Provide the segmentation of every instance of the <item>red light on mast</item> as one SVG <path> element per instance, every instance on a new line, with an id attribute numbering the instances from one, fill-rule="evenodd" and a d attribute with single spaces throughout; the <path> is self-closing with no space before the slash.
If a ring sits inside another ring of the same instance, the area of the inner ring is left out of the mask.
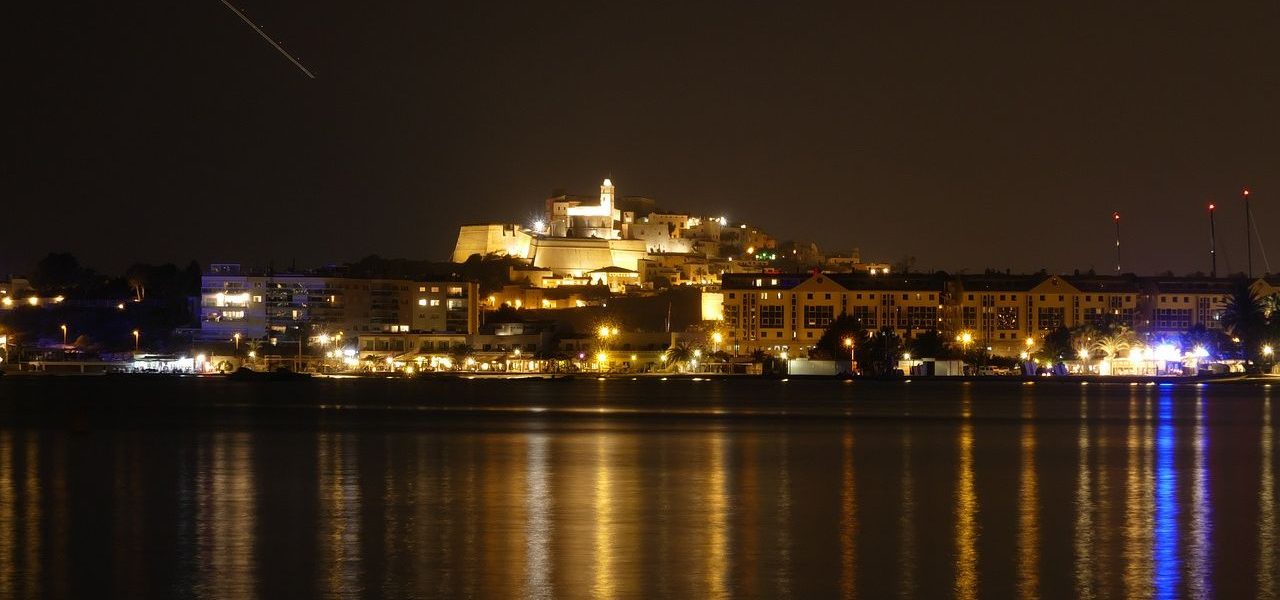
<path id="1" fill-rule="evenodd" d="M 1208 210 L 1213 211 L 1214 209 L 1215 211 L 1216 205 L 1211 203 L 1211 204 L 1208 205 Z"/>
<path id="2" fill-rule="evenodd" d="M 1242 192 L 1242 195 L 1246 197 L 1250 195 L 1250 192 L 1248 188 L 1244 188 Z"/>
<path id="3" fill-rule="evenodd" d="M 1118 221 L 1120 218 L 1120 214 L 1117 212 L 1113 212 L 1113 220 L 1114 220 Z"/>

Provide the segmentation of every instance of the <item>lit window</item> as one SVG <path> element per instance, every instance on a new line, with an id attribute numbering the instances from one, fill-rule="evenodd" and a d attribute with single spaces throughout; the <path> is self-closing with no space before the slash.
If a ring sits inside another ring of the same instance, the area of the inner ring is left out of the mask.
<path id="1" fill-rule="evenodd" d="M 418 301 L 418 305 L 421 306 L 426 306 L 427 304 L 427 299 L 421 297 Z"/>
<path id="2" fill-rule="evenodd" d="M 429 304 L 434 307 L 440 305 L 440 300 L 438 299 L 431 299 Z"/>

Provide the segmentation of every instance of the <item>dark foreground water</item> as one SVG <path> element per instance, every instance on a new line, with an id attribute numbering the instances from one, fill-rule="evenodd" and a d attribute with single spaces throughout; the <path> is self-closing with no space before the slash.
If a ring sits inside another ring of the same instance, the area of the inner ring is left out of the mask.
<path id="1" fill-rule="evenodd" d="M 0 597 L 564 597 L 1128 597 L 1273 597 L 1280 593 L 1277 510 L 1274 388 L 1257 385 L 1160 386 L 988 383 L 869 383 L 750 381 L 401 382 L 355 381 L 248 383 L 201 380 L 16 379 L 0 380 Z"/>

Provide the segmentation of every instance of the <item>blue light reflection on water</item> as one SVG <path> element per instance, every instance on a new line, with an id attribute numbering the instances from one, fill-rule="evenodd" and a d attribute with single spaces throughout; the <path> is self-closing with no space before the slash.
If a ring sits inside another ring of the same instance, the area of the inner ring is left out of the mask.
<path id="1" fill-rule="evenodd" d="M 1155 514 L 1153 543 L 1154 567 L 1154 586 L 1156 598 L 1174 598 L 1179 596 L 1182 567 L 1178 547 L 1179 540 L 1178 521 L 1179 512 L 1177 493 L 1178 486 L 1175 459 L 1176 433 L 1173 421 L 1173 404 L 1171 390 L 1161 388 L 1157 402 Z"/>

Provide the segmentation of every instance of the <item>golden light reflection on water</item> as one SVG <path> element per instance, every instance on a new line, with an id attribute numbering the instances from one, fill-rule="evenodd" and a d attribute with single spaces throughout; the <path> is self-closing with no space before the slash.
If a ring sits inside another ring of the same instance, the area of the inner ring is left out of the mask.
<path id="1" fill-rule="evenodd" d="M 854 475 L 853 451 L 854 439 L 852 429 L 846 426 L 842 438 L 842 465 L 840 525 L 841 565 L 841 573 L 840 584 L 843 598 L 856 598 L 856 566 L 857 561 L 856 548 L 857 523 L 856 518 L 856 493 Z"/>
<path id="2" fill-rule="evenodd" d="M 779 450 L 778 471 L 777 506 L 776 551 L 779 557 L 775 578 L 775 595 L 781 597 L 790 597 L 792 593 L 792 565 L 793 553 L 791 531 L 792 502 L 789 459 L 789 448 L 785 437 L 781 442 Z"/>
<path id="3" fill-rule="evenodd" d="M 965 599 L 976 598 L 978 594 L 978 574 L 977 570 L 978 556 L 977 542 L 979 535 L 977 517 L 979 506 L 975 488 L 972 451 L 973 439 L 973 425 L 968 420 L 961 424 L 959 434 L 959 459 L 957 488 L 955 496 L 955 580 L 954 589 L 956 597 Z"/>
<path id="4" fill-rule="evenodd" d="M 1021 459 L 1019 499 L 1018 560 L 1018 591 L 1021 598 L 1039 598 L 1039 551 L 1040 535 L 1039 531 L 1038 490 L 1035 461 L 1036 439 L 1034 403 L 1032 397 L 1024 397 L 1023 402 L 1021 441 Z"/>
<path id="5" fill-rule="evenodd" d="M 1274 448 L 1271 397 L 1270 387 L 1264 393 L 1262 424 L 1260 431 L 1260 448 L 1261 454 L 1260 481 L 1258 497 L 1259 512 L 1258 525 L 1258 598 L 1273 598 L 1280 597 L 1280 591 L 1278 587 L 1277 572 L 1280 568 L 1280 559 L 1277 555 L 1276 546 L 1280 541 L 1276 539 L 1276 508 L 1277 500 L 1274 487 Z"/>
<path id="6" fill-rule="evenodd" d="M 1074 501 L 1075 516 L 1074 527 L 1074 578 L 1076 586 L 1075 592 L 1078 598 L 1089 600 L 1096 596 L 1094 581 L 1094 559 L 1093 550 L 1096 540 L 1094 533 L 1093 516 L 1094 506 L 1092 496 L 1088 410 L 1087 394 L 1083 393 L 1080 402 L 1079 423 L 1076 439 L 1078 452 L 1076 493 Z"/>
<path id="7" fill-rule="evenodd" d="M 0 598 L 12 598 L 15 594 L 15 548 L 16 542 L 14 534 L 15 518 L 15 494 L 13 476 L 13 450 L 11 437 L 8 431 L 0 431 Z"/>
<path id="8" fill-rule="evenodd" d="M 41 481 L 39 475 L 39 446 L 35 436 L 28 436 L 26 440 L 24 465 L 25 469 L 24 486 L 25 503 L 23 513 L 25 550 L 23 587 L 26 597 L 40 597 L 42 556 L 41 547 L 42 536 L 40 530 L 42 519 L 41 509 L 42 499 Z"/>
<path id="9" fill-rule="evenodd" d="M 522 596 L 526 598 L 554 598 L 552 584 L 552 544 L 553 538 L 552 521 L 553 499 L 551 491 L 549 459 L 549 439 L 545 433 L 530 434 L 528 441 L 524 504 L 526 513 L 524 587 Z"/>
<path id="10" fill-rule="evenodd" d="M 905 598 L 914 598 L 916 593 L 916 569 L 914 481 L 911 458 L 912 450 L 911 429 L 909 425 L 904 427 L 901 438 L 902 450 L 901 489 L 901 513 L 899 519 L 899 532 L 900 545 L 898 561 L 899 571 L 899 596 Z"/>
<path id="11" fill-rule="evenodd" d="M 596 439 L 595 472 L 594 493 L 593 497 L 595 520 L 593 555 L 594 559 L 593 569 L 594 579 L 591 590 L 593 598 L 610 598 L 616 595 L 617 591 L 613 577 L 614 562 L 613 549 L 613 505 L 610 458 L 608 445 L 611 438 L 605 434 L 599 434 Z"/>
<path id="12" fill-rule="evenodd" d="M 729 560 L 728 537 L 729 533 L 725 454 L 725 441 L 723 433 L 718 429 L 710 434 L 709 443 L 710 467 L 708 496 L 707 500 L 709 523 L 708 558 L 705 570 L 707 574 L 707 598 L 723 598 L 729 596 L 728 581 L 728 568 Z"/>
<path id="13" fill-rule="evenodd" d="M 1135 391 L 1131 397 L 1126 442 L 1128 453 L 1126 469 L 1126 495 L 1124 536 L 1125 544 L 1124 556 L 1125 564 L 1123 578 L 1126 598 L 1150 597 L 1154 590 L 1152 585 L 1153 569 L 1152 546 L 1153 542 L 1154 514 L 1153 503 L 1154 479 L 1151 455 L 1153 444 L 1150 422 L 1150 397 L 1144 397 L 1140 402 Z"/>
<path id="14" fill-rule="evenodd" d="M 355 455 L 354 441 L 342 433 L 321 432 L 318 439 L 317 468 L 319 507 L 318 547 L 320 558 L 319 588 L 324 597 L 348 597 L 361 595 L 363 589 L 361 583 L 363 572 L 361 561 L 361 494 L 359 484 L 359 470 Z"/>
<path id="15" fill-rule="evenodd" d="M 245 433 L 216 433 L 211 438 L 202 435 L 196 484 L 196 515 L 197 563 L 200 568 L 199 588 L 202 596 L 213 598 L 251 598 L 256 596 L 255 556 L 256 512 L 254 476 L 250 436 Z"/>

